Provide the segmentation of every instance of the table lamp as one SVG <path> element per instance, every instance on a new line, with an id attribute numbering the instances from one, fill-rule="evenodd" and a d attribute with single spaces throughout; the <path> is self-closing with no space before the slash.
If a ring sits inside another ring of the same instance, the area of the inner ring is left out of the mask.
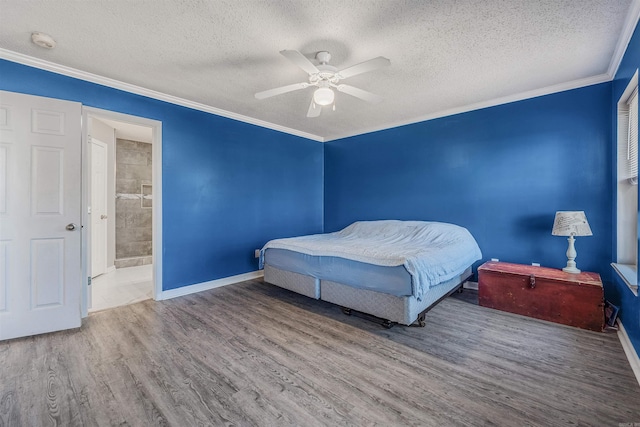
<path id="1" fill-rule="evenodd" d="M 552 235 L 559 236 L 569 236 L 568 241 L 568 248 L 566 254 L 568 259 L 567 266 L 562 270 L 568 273 L 580 273 L 580 271 L 576 266 L 575 259 L 577 255 L 574 244 L 575 241 L 574 236 L 591 236 L 592 232 L 585 215 L 584 211 L 558 211 L 555 216 Z"/>

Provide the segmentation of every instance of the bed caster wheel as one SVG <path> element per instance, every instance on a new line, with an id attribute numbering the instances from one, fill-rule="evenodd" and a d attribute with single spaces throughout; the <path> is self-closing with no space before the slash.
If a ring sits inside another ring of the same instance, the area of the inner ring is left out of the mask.
<path id="1" fill-rule="evenodd" d="M 421 327 L 425 327 L 426 325 L 426 321 L 424 320 L 418 320 L 418 326 Z"/>
<path id="2" fill-rule="evenodd" d="M 395 322 L 392 322 L 388 320 L 384 320 L 382 323 L 382 326 L 387 329 L 391 329 L 395 324 Z"/>
<path id="3" fill-rule="evenodd" d="M 343 313 L 344 314 L 350 316 L 352 314 L 352 310 L 349 308 L 343 307 L 341 308 Z"/>
<path id="4" fill-rule="evenodd" d="M 460 286 L 457 290 L 457 293 L 463 293 L 464 288 L 462 287 L 464 286 Z"/>

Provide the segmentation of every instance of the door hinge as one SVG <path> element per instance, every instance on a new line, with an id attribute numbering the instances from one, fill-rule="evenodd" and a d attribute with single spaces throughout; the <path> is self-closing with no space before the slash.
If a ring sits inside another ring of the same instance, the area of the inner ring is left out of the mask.
<path id="1" fill-rule="evenodd" d="M 92 282 L 92 278 L 90 275 L 88 278 L 88 286 L 91 286 Z"/>

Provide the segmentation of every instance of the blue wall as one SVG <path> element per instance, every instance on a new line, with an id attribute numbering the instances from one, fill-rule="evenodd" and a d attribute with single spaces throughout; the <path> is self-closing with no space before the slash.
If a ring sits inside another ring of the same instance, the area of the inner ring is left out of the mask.
<path id="1" fill-rule="evenodd" d="M 614 275 L 614 284 L 606 289 L 607 298 L 620 307 L 620 318 L 638 354 L 640 354 L 640 299 L 633 294 L 621 279 Z M 616 141 L 617 103 L 636 71 L 640 66 L 640 26 L 637 26 L 629 44 L 613 82 L 612 98 L 610 102 L 611 114 L 611 119 L 614 124 L 612 128 L 612 141 Z M 615 173 L 616 168 L 614 159 L 614 168 L 612 174 L 612 193 L 616 195 L 617 187 Z M 611 156 L 617 160 L 616 149 L 616 143 L 614 142 L 611 148 Z M 615 251 L 616 243 L 615 239 L 616 231 L 614 223 L 612 231 L 614 237 L 612 250 Z"/>
<path id="2" fill-rule="evenodd" d="M 616 144 L 615 125 L 616 103 L 640 62 L 640 35 L 637 27 L 613 82 L 550 95 L 322 144 L 266 129 L 71 78 L 0 60 L 0 89 L 81 102 L 85 105 L 163 121 L 164 290 L 257 270 L 253 250 L 272 238 L 338 230 L 356 220 L 393 218 L 448 221 L 468 227 L 478 241 L 486 259 L 494 257 L 517 263 L 535 262 L 559 268 L 565 265 L 566 239 L 550 235 L 555 210 L 585 210 L 595 236 L 577 238 L 578 267 L 602 274 L 607 298 L 621 305 L 621 317 L 636 349 L 640 354 L 640 302 L 612 272 L 609 264 L 615 257 L 615 174 Z"/>
<path id="3" fill-rule="evenodd" d="M 605 280 L 611 280 L 610 264 L 612 257 L 611 171 L 612 165 L 610 105 L 611 83 L 588 87 L 330 142 L 325 145 L 325 231 L 335 231 L 356 220 L 393 218 L 452 222 L 468 228 L 476 238 L 486 259 L 493 258 L 519 263 L 538 262 L 545 266 L 560 268 L 566 264 L 567 239 L 550 235 L 556 210 L 585 210 L 594 236 L 577 238 L 578 268 L 599 272 Z"/>
<path id="4" fill-rule="evenodd" d="M 0 89 L 4 90 L 82 102 L 84 105 L 163 121 L 163 286 L 165 290 L 257 270 L 258 266 L 253 253 L 269 239 L 322 232 L 323 174 L 323 147 L 320 143 L 113 89 L 6 61 L 0 60 Z"/>

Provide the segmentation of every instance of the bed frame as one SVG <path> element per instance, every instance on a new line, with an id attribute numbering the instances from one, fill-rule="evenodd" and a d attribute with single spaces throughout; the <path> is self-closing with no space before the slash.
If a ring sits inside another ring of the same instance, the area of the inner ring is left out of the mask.
<path id="1" fill-rule="evenodd" d="M 341 306 L 344 313 L 350 315 L 354 311 L 379 319 L 384 327 L 390 328 L 397 324 L 410 325 L 417 321 L 418 326 L 424 327 L 426 323 L 426 314 L 429 310 L 443 299 L 455 292 L 462 290 L 462 285 L 472 274 L 471 265 L 463 273 L 450 280 L 433 287 L 424 295 L 422 301 L 418 301 L 414 296 L 405 296 L 401 297 L 370 290 L 358 288 L 335 282 L 324 280 L 301 274 L 276 268 L 265 263 L 264 272 L 264 280 L 268 283 L 299 293 L 308 297 L 325 301 Z"/>

